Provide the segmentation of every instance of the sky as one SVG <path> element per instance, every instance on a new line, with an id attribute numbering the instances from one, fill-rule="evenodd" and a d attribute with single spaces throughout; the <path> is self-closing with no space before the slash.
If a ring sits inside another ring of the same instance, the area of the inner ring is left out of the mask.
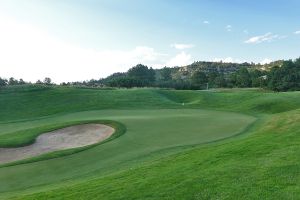
<path id="1" fill-rule="evenodd" d="M 183 66 L 198 61 L 248 62 L 265 63 L 281 59 L 294 59 L 300 56 L 300 1 L 295 0 L 171 0 L 0 0 L 0 77 L 6 78 L 13 77 L 34 82 L 45 77 L 50 77 L 55 83 L 103 78 L 115 72 L 125 72 L 131 67 L 140 63 L 155 68 L 178 66 Z"/>

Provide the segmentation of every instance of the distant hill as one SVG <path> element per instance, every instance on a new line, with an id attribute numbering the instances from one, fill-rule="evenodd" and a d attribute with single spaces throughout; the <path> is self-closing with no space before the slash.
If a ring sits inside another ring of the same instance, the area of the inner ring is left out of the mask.
<path id="1" fill-rule="evenodd" d="M 228 76 L 228 75 L 236 72 L 240 69 L 242 68 L 246 68 L 250 71 L 256 70 L 263 71 L 270 71 L 271 69 L 272 68 L 276 66 L 281 67 L 284 61 L 283 60 L 279 60 L 267 64 L 261 65 L 263 64 L 247 63 L 249 62 L 241 63 L 231 63 L 217 62 L 197 61 L 189 65 L 181 67 L 171 67 L 170 70 L 171 68 L 172 77 L 176 79 L 177 78 L 184 79 L 189 77 L 196 71 L 201 71 L 207 74 L 212 73 L 220 73 Z M 159 77 L 162 69 L 156 69 Z"/>
<path id="2" fill-rule="evenodd" d="M 117 72 L 105 78 L 101 78 L 97 80 L 94 79 L 81 82 L 62 83 L 60 84 L 65 86 L 88 87 L 106 87 L 121 88 L 144 87 L 173 88 L 183 90 L 197 90 L 213 88 L 248 88 L 252 87 L 267 88 L 276 91 L 300 90 L 300 58 L 294 60 L 280 60 L 266 64 L 244 63 L 235 63 L 213 62 L 198 61 L 186 66 L 180 67 L 165 67 L 160 69 L 156 69 L 140 64 L 132 67 L 126 72 Z M 12 77 L 8 80 L 0 78 L 0 86 L 23 85 L 27 83 L 23 79 L 17 80 Z M 50 78 L 46 77 L 43 82 L 38 80 L 35 84 L 38 85 L 53 85 Z"/>

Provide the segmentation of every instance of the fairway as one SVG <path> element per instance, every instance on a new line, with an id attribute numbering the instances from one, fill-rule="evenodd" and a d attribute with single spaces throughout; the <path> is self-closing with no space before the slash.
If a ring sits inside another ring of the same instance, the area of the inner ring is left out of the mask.
<path id="1" fill-rule="evenodd" d="M 224 112 L 201 110 L 158 110 L 154 111 L 148 110 L 143 110 L 135 111 L 125 110 L 119 111 L 108 110 L 104 111 L 98 111 L 77 113 L 39 120 L 27 122 L 16 123 L 9 129 L 13 132 L 22 128 L 33 128 L 37 126 L 47 125 L 56 121 L 70 121 L 102 119 L 116 120 L 124 124 L 127 128 L 127 132 L 122 136 L 110 142 L 70 156 L 34 163 L 10 167 L 9 170 L 6 168 L 0 168 L 0 179 L 3 180 L 0 189 L 1 192 L 32 187 L 37 185 L 53 183 L 94 173 L 103 173 L 111 170 L 119 165 L 134 159 L 145 156 L 153 152 L 173 147 L 205 143 L 236 135 L 246 129 L 248 125 L 255 121 L 254 117 L 239 114 Z M 1 124 L 0 130 L 8 130 L 9 124 Z M 10 183 L 17 182 L 19 184 L 12 188 Z M 31 184 L 28 184 L 28 179 L 30 179 Z M 72 168 L 67 167 L 71 164 Z M 36 175 L 32 176 L 33 171 Z M 12 179 L 12 172 L 14 179 Z"/>
<path id="2" fill-rule="evenodd" d="M 259 166 L 265 167 L 269 165 L 262 165 L 255 159 L 262 159 L 273 151 L 280 151 L 279 146 L 272 148 L 278 141 L 283 149 L 288 145 L 293 146 L 289 138 L 297 137 L 297 122 L 286 134 L 272 135 L 274 131 L 280 132 L 285 125 L 286 116 L 291 116 L 297 121 L 299 114 L 299 93 L 264 93 L 254 90 L 199 92 L 195 91 L 181 91 L 146 89 L 126 90 L 97 90 L 65 88 L 47 88 L 37 91 L 43 100 L 39 106 L 45 105 L 45 112 L 49 111 L 49 115 L 45 115 L 37 109 L 32 109 L 36 104 L 31 96 L 37 92 L 34 88 L 17 89 L 23 91 L 17 96 L 8 90 L 1 92 L 2 99 L 0 103 L 5 104 L 10 107 L 16 104 L 22 95 L 23 104 L 18 105 L 16 112 L 7 113 L 8 118 L 0 123 L 0 141 L 1 147 L 9 147 L 25 146 L 32 143 L 37 136 L 48 131 L 83 123 L 103 123 L 116 129 L 117 135 L 113 134 L 109 141 L 86 148 L 67 152 L 50 154 L 0 167 L 0 198 L 41 199 L 53 198 L 90 199 L 95 196 L 106 199 L 127 199 L 135 196 L 135 199 L 144 199 L 144 194 L 151 194 L 172 196 L 176 199 L 190 199 L 195 196 L 184 197 L 179 194 L 185 194 L 188 189 L 190 194 L 196 195 L 197 189 L 193 189 L 193 185 L 203 189 L 205 184 L 197 179 L 206 180 L 209 187 L 214 188 L 213 183 L 220 179 L 229 185 L 234 184 L 229 181 L 249 174 L 250 178 L 244 181 L 251 185 L 259 175 L 244 171 Z M 74 97 L 73 102 L 53 113 L 53 109 L 57 103 L 69 98 L 71 93 Z M 283 156 L 293 163 L 297 163 L 296 152 Z M 119 102 L 115 100 L 114 104 L 104 97 L 109 94 L 112 99 L 126 98 Z M 133 103 L 144 96 L 145 101 L 141 103 Z M 209 189 L 209 197 L 215 197 L 212 189 Z M 47 97 L 52 99 L 51 103 L 46 101 Z M 6 110 L 1 110 L 2 118 Z M 280 123 L 281 129 L 275 126 Z M 296 146 L 298 140 L 293 139 Z M 160 185 L 158 190 L 154 185 Z M 181 188 L 180 182 L 185 183 Z M 270 101 L 277 102 L 270 105 Z M 140 187 L 137 191 L 134 187 Z M 125 100 L 131 103 L 126 104 Z M 241 197 L 232 193 L 236 197 Z"/>

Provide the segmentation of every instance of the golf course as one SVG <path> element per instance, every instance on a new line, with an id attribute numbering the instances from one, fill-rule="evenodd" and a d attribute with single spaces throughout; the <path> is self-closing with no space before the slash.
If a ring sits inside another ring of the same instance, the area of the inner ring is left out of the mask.
<path id="1" fill-rule="evenodd" d="M 0 96 L 0 199 L 153 199 L 300 199 L 300 92 L 272 92 L 259 89 L 222 89 L 205 91 L 154 89 L 111 89 L 27 85 L 1 88 Z M 48 133 L 55 134 L 54 144 L 60 141 L 60 148 L 53 148 L 44 152 L 37 148 L 38 154 L 21 155 L 38 145 L 43 146 L 41 137 L 46 137 Z M 67 137 L 78 134 L 83 133 L 76 139 L 87 142 L 78 143 Z M 61 138 L 65 132 L 69 133 L 61 143 Z M 12 151 L 15 159 L 8 158 Z"/>

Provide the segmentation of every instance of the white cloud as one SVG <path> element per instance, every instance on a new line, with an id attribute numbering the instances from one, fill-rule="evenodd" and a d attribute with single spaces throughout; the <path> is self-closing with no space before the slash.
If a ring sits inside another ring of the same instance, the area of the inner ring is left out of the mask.
<path id="1" fill-rule="evenodd" d="M 167 54 L 164 54 L 158 53 L 152 48 L 145 46 L 138 46 L 134 49 L 129 51 L 121 52 L 130 55 L 128 56 L 134 60 L 145 62 L 147 63 L 152 62 L 156 62 L 162 57 L 167 56 Z"/>
<path id="2" fill-rule="evenodd" d="M 282 39 L 285 37 L 273 34 L 270 32 L 268 33 L 267 33 L 263 35 L 252 37 L 245 41 L 245 43 L 250 44 L 258 44 L 264 42 L 270 42 L 276 39 Z"/>
<path id="3" fill-rule="evenodd" d="M 267 58 L 263 59 L 260 63 L 261 65 L 262 63 L 262 65 L 271 63 L 273 61 L 270 59 Z"/>
<path id="4" fill-rule="evenodd" d="M 246 61 L 242 61 L 239 59 L 235 59 L 231 57 L 227 57 L 225 58 L 215 58 L 211 61 L 213 62 L 217 62 L 230 63 L 241 63 Z"/>
<path id="5" fill-rule="evenodd" d="M 228 32 L 231 32 L 232 30 L 232 26 L 230 25 L 228 25 L 225 27 Z"/>
<path id="6" fill-rule="evenodd" d="M 203 21 L 204 24 L 210 24 L 210 22 L 208 21 Z"/>
<path id="7" fill-rule="evenodd" d="M 185 66 L 192 63 L 192 59 L 191 61 L 192 56 L 189 54 L 184 53 L 186 52 L 182 52 L 176 55 L 176 56 L 172 58 L 168 61 L 166 62 L 165 66 L 171 67 L 178 66 Z"/>
<path id="8" fill-rule="evenodd" d="M 293 33 L 298 35 L 299 33 L 300 35 L 300 30 L 296 31 Z"/>
<path id="9" fill-rule="evenodd" d="M 45 77 L 49 77 L 56 83 L 72 81 L 81 81 L 94 78 L 96 79 L 107 76 L 115 72 L 125 72 L 131 67 L 139 63 L 158 68 L 165 66 L 184 66 L 192 63 L 192 56 L 182 51 L 173 57 L 166 54 L 159 53 L 150 47 L 144 46 L 138 46 L 132 49 L 126 50 L 100 50 L 84 48 L 58 40 L 47 33 L 27 24 L 21 24 L 11 20 L 0 18 L 0 53 L 1 57 L 0 62 L 0 76 L 6 78 L 13 77 L 35 82 L 37 80 Z M 173 47 L 180 50 L 195 47 L 191 44 L 174 44 Z"/>
<path id="10" fill-rule="evenodd" d="M 171 44 L 171 48 L 172 47 L 176 49 L 181 50 L 192 48 L 196 45 L 190 44 L 182 44 L 174 43 L 176 44 Z"/>
<path id="11" fill-rule="evenodd" d="M 245 60 L 237 59 L 230 57 L 226 57 L 224 58 L 215 58 L 212 60 L 210 61 L 215 62 L 231 63 L 244 63 L 248 61 Z M 264 59 L 260 62 L 258 63 L 263 64 L 268 64 L 274 61 L 268 58 L 266 58 Z"/>
<path id="12" fill-rule="evenodd" d="M 79 81 L 95 78 L 104 77 L 115 72 L 122 72 L 135 65 L 141 63 L 148 65 L 163 65 L 166 61 L 168 56 L 157 52 L 152 48 L 144 46 L 138 46 L 130 50 L 107 50 L 101 51 L 93 49 L 82 48 L 59 40 L 40 30 L 28 24 L 21 24 L 9 19 L 0 18 L 0 76 L 7 78 L 13 76 L 16 78 L 22 78 L 28 81 L 35 81 L 38 79 L 42 79 L 47 76 L 52 78 L 54 82 L 71 81 Z"/>

